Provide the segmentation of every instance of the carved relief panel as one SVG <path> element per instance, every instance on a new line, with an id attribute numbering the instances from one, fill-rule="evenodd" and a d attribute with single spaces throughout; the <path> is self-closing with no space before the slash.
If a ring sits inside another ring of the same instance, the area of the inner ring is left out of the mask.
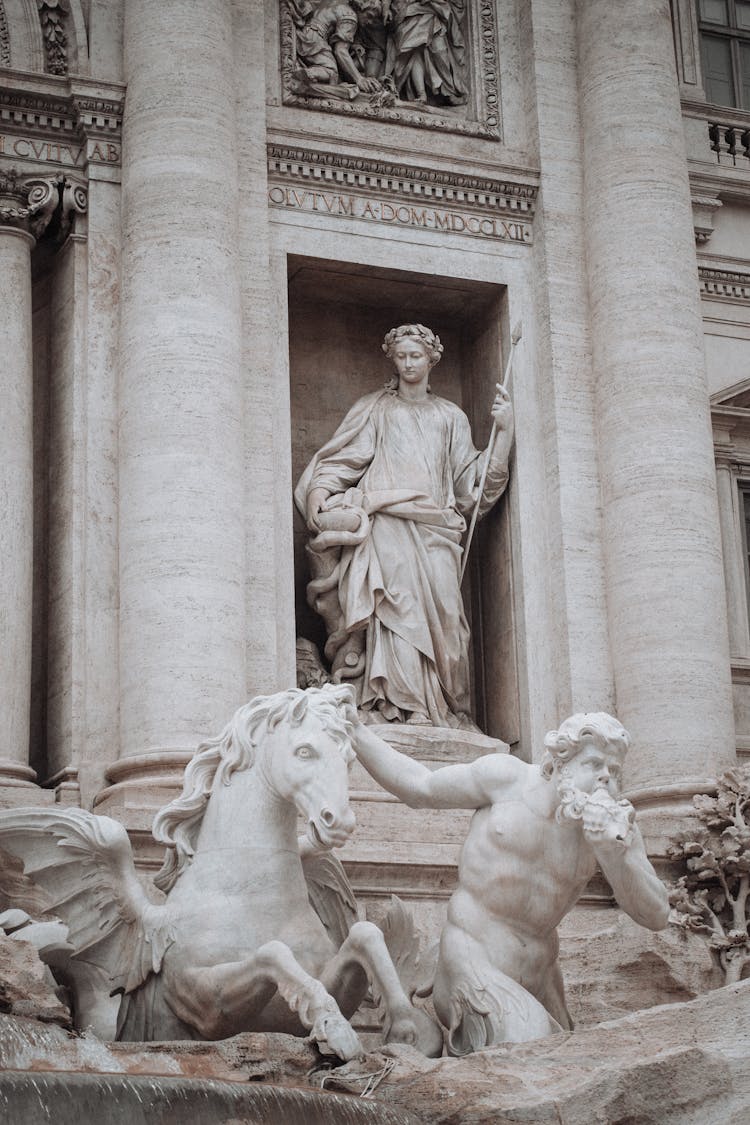
<path id="1" fill-rule="evenodd" d="M 495 13 L 492 1 L 472 5 L 463 0 L 281 0 L 281 65 L 285 104 L 497 139 L 500 129 Z"/>

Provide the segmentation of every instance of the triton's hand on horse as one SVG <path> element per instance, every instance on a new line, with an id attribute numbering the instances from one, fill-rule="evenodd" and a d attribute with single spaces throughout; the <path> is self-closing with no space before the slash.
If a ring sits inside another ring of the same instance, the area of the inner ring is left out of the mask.
<path id="1" fill-rule="evenodd" d="M 153 905 L 137 878 L 128 836 L 120 823 L 79 810 L 23 809 L 0 811 L 0 848 L 24 860 L 26 874 L 49 895 L 49 911 L 67 922 L 71 952 L 67 979 L 81 982 L 77 1017 L 80 1027 L 97 1019 L 96 1001 L 91 1009 L 90 966 L 97 966 L 107 990 L 122 991 L 116 1037 L 128 1040 L 225 1037 L 243 1031 L 278 1031 L 311 1036 L 322 1051 L 348 1060 L 361 1052 L 360 1041 L 348 1021 L 371 985 L 385 1009 L 386 1039 L 409 1042 L 430 1055 L 441 1053 L 442 1037 L 437 1025 L 409 1001 L 380 928 L 360 920 L 343 868 L 329 851 L 347 840 L 355 824 L 348 797 L 348 768 L 354 757 L 349 737 L 355 701 L 351 687 L 328 685 L 320 689 L 294 690 L 255 700 L 240 709 L 219 737 L 201 745 L 186 769 L 182 795 L 156 814 L 153 834 L 168 847 L 166 863 L 154 882 L 168 895 L 162 905 Z M 308 822 L 308 856 L 301 861 L 297 838 L 298 813 Z"/>

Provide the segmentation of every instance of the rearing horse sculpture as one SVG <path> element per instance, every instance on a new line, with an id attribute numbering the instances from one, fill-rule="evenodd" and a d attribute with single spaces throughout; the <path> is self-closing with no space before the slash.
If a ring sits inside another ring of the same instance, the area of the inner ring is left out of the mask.
<path id="1" fill-rule="evenodd" d="M 441 1052 L 442 1036 L 436 1024 L 406 996 L 381 931 L 371 923 L 358 921 L 342 932 L 340 896 L 328 892 L 327 928 L 310 904 L 297 837 L 297 812 L 308 822 L 307 850 L 319 856 L 347 839 L 356 824 L 348 801 L 348 767 L 354 757 L 349 738 L 349 715 L 355 714 L 351 687 L 328 685 L 255 699 L 240 709 L 219 737 L 201 745 L 185 770 L 183 794 L 156 815 L 153 834 L 168 847 L 165 864 L 154 882 L 168 893 L 164 904 L 153 905 L 137 879 L 128 835 L 118 822 L 79 810 L 23 809 L 0 811 L 0 848 L 22 859 L 26 875 L 49 893 L 49 910 L 67 923 L 71 947 L 70 978 L 82 981 L 80 1004 L 93 972 L 105 970 L 112 990 L 122 992 L 116 1037 L 129 1040 L 221 1038 L 243 1031 L 276 1031 L 310 1035 L 322 1051 L 347 1059 L 361 1053 L 360 1043 L 348 1020 L 364 997 L 369 980 L 386 1010 L 386 1040 L 409 1042 L 431 1056 Z M 343 940 L 338 949 L 329 932 L 338 929 Z"/>

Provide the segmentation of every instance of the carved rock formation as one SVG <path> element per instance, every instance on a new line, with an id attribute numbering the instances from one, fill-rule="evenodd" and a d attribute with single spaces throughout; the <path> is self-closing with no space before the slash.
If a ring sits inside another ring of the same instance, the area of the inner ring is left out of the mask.
<path id="1" fill-rule="evenodd" d="M 218 1084 L 238 1103 L 249 1082 L 256 1088 L 296 1087 L 359 1095 L 369 1088 L 374 1120 L 428 1123 L 432 1125 L 498 1125 L 522 1121 L 539 1125 L 605 1125 L 624 1121 L 646 1125 L 678 1125 L 746 1121 L 750 1107 L 750 980 L 716 990 L 687 1003 L 659 1006 L 589 1028 L 522 1045 L 492 1048 L 461 1059 L 428 1060 L 408 1046 L 390 1046 L 334 1070 L 323 1062 L 310 1044 L 289 1036 L 244 1034 L 219 1043 L 103 1044 L 93 1039 L 68 1036 L 61 1028 L 41 1028 L 34 1021 L 0 1017 L 0 1059 L 5 1069 L 34 1071 L 28 1075 L 0 1075 L 0 1096 L 21 1098 L 26 1087 L 49 1078 L 62 1091 L 67 1078 L 80 1083 L 82 1075 L 64 1075 L 60 1072 L 99 1070 L 107 1074 L 107 1089 L 116 1091 L 118 1106 L 148 1075 L 160 1075 L 159 1086 L 177 1088 L 182 1106 L 204 1104 Z"/>

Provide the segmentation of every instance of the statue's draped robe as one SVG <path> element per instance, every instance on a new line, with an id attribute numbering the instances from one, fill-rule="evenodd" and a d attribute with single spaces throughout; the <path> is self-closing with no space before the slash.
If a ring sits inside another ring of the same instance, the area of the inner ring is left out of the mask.
<path id="1" fill-rule="evenodd" d="M 378 711 L 388 720 L 403 720 L 413 713 L 425 713 L 434 725 L 469 726 L 468 642 L 469 632 L 460 594 L 461 538 L 477 498 L 483 457 L 473 446 L 468 419 L 455 404 L 431 394 L 422 402 L 410 402 L 394 392 L 383 391 L 363 397 L 353 406 L 330 441 L 317 453 L 301 478 L 294 497 L 303 514 L 309 489 L 322 488 L 337 496 L 356 486 L 363 495 L 362 505 L 370 516 L 370 533 L 358 546 L 342 549 L 338 591 L 345 628 L 350 631 L 366 628 L 366 660 L 361 693 L 361 708 Z M 479 514 L 493 505 L 507 484 L 507 468 L 491 461 Z"/>
<path id="2" fill-rule="evenodd" d="M 419 95 L 413 75 L 415 63 L 420 60 L 426 90 L 444 99 L 450 104 L 463 104 L 467 98 L 465 71 L 465 45 L 463 27 L 466 0 L 404 0 L 393 7 L 393 30 L 389 38 L 385 73 L 392 75 L 399 97 L 411 101 Z"/>

